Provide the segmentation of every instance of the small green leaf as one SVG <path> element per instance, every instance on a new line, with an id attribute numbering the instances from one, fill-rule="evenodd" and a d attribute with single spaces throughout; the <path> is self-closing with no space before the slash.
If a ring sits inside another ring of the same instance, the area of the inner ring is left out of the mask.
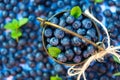
<path id="1" fill-rule="evenodd" d="M 119 59 L 115 56 L 113 56 L 114 61 L 120 64 L 120 63 Z"/>
<path id="2" fill-rule="evenodd" d="M 52 76 L 51 75 L 50 80 L 62 80 L 62 78 L 57 75 L 56 76 Z"/>
<path id="3" fill-rule="evenodd" d="M 48 51 L 51 56 L 56 58 L 61 52 L 61 50 L 59 48 L 55 47 L 50 47 L 49 46 Z"/>
<path id="4" fill-rule="evenodd" d="M 72 8 L 70 12 L 70 14 L 76 18 L 78 18 L 82 13 L 82 11 L 80 7 L 78 6 L 76 6 Z"/>
<path id="5" fill-rule="evenodd" d="M 16 39 L 20 37 L 21 35 L 22 37 L 22 32 L 19 30 L 13 30 L 11 33 L 11 37 L 14 39 Z"/>
<path id="6" fill-rule="evenodd" d="M 118 72 L 116 73 L 112 74 L 115 76 L 120 76 L 120 72 Z"/>
<path id="7" fill-rule="evenodd" d="M 105 0 L 96 0 L 93 2 L 97 3 L 101 3 Z"/>
<path id="8" fill-rule="evenodd" d="M 18 21 L 15 19 L 13 19 L 12 24 L 13 24 L 15 29 L 18 29 L 19 28 Z"/>
<path id="9" fill-rule="evenodd" d="M 24 18 L 20 20 L 19 21 L 19 27 L 20 27 L 27 23 L 28 22 L 28 18 Z"/>
<path id="10" fill-rule="evenodd" d="M 14 30 L 15 28 L 13 24 L 12 23 L 8 23 L 3 27 L 6 29 L 10 30 Z"/>

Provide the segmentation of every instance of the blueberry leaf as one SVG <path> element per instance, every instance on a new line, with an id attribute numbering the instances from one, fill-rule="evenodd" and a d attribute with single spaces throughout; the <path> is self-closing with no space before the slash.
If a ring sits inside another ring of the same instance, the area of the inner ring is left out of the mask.
<path id="1" fill-rule="evenodd" d="M 48 51 L 51 56 L 56 58 L 61 52 L 61 50 L 59 48 L 55 47 L 50 47 L 49 46 Z"/>
<path id="2" fill-rule="evenodd" d="M 115 56 L 113 56 L 114 61 L 120 64 L 120 63 L 119 59 Z"/>
<path id="3" fill-rule="evenodd" d="M 13 39 L 17 39 L 18 37 L 22 36 L 22 32 L 19 30 L 12 30 L 11 35 L 11 36 Z"/>
<path id="4" fill-rule="evenodd" d="M 16 29 L 12 23 L 7 23 L 4 27 L 5 29 L 12 30 Z"/>
<path id="5" fill-rule="evenodd" d="M 115 76 L 120 76 L 120 72 L 118 72 L 116 73 L 112 74 Z"/>
<path id="6" fill-rule="evenodd" d="M 62 80 L 62 78 L 57 75 L 56 76 L 52 76 L 51 75 L 50 80 Z"/>
<path id="7" fill-rule="evenodd" d="M 13 19 L 12 22 L 14 28 L 17 29 L 19 28 L 18 21 L 15 19 Z"/>
<path id="8" fill-rule="evenodd" d="M 24 18 L 20 20 L 19 21 L 19 27 L 20 27 L 27 23 L 28 22 L 28 18 Z"/>
<path id="9" fill-rule="evenodd" d="M 78 6 L 76 6 L 72 8 L 70 12 L 70 14 L 76 18 L 78 18 L 82 13 L 82 11 L 80 7 Z"/>
<path id="10" fill-rule="evenodd" d="M 105 0 L 96 0 L 93 2 L 97 3 L 101 3 Z"/>

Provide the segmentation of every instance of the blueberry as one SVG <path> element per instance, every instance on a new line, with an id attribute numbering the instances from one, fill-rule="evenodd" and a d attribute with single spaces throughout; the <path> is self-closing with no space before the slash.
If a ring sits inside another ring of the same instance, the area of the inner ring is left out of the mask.
<path id="1" fill-rule="evenodd" d="M 0 35 L 0 41 L 4 41 L 5 39 L 6 38 L 2 35 Z"/>
<path id="2" fill-rule="evenodd" d="M 86 51 L 83 52 L 83 57 L 86 58 L 88 58 L 90 54 Z"/>
<path id="3" fill-rule="evenodd" d="M 45 66 L 43 62 L 39 62 L 37 65 L 38 70 L 39 69 L 43 69 Z"/>
<path id="4" fill-rule="evenodd" d="M 54 34 L 55 37 L 59 39 L 63 38 L 65 34 L 64 31 L 63 31 L 59 29 L 55 29 Z"/>
<path id="5" fill-rule="evenodd" d="M 0 10 L 4 10 L 5 6 L 5 4 L 4 3 L 0 3 Z"/>
<path id="6" fill-rule="evenodd" d="M 10 76 L 10 72 L 8 71 L 4 71 L 3 75 L 6 77 L 9 77 Z"/>
<path id="7" fill-rule="evenodd" d="M 113 16 L 112 15 L 112 14 L 110 10 L 111 9 L 107 9 L 103 11 L 104 16 L 109 17 Z"/>
<path id="8" fill-rule="evenodd" d="M 58 8 L 64 7 L 64 5 L 65 5 L 63 1 L 61 0 L 60 1 L 58 0 L 57 3 Z"/>
<path id="9" fill-rule="evenodd" d="M 46 67 L 48 70 L 52 69 L 52 65 L 50 63 L 46 63 Z"/>
<path id="10" fill-rule="evenodd" d="M 16 15 L 12 12 L 10 10 L 9 15 L 10 18 L 15 18 Z"/>
<path id="11" fill-rule="evenodd" d="M 51 37 L 52 35 L 52 29 L 50 28 L 46 28 L 44 33 L 45 37 Z"/>
<path id="12" fill-rule="evenodd" d="M 45 4 L 48 8 L 51 4 L 51 1 L 46 1 Z"/>
<path id="13" fill-rule="evenodd" d="M 19 13 L 19 11 L 20 11 L 18 7 L 14 6 L 13 9 L 14 14 L 15 13 Z"/>
<path id="14" fill-rule="evenodd" d="M 8 16 L 8 12 L 7 11 L 3 11 L 3 17 L 7 17 Z"/>
<path id="15" fill-rule="evenodd" d="M 36 79 L 34 80 L 42 80 L 42 77 L 38 76 L 34 78 Z"/>
<path id="16" fill-rule="evenodd" d="M 58 60 L 62 62 L 66 62 L 67 61 L 67 57 L 63 54 L 65 53 L 60 53 L 57 58 Z"/>
<path id="17" fill-rule="evenodd" d="M 74 51 L 73 53 L 72 49 L 69 49 L 65 51 L 65 55 L 69 61 L 73 59 L 74 55 Z"/>
<path id="18" fill-rule="evenodd" d="M 1 59 L 2 63 L 6 64 L 8 62 L 8 58 L 4 56 L 3 55 Z"/>
<path id="19" fill-rule="evenodd" d="M 68 0 L 64 0 L 65 5 L 66 4 L 69 4 L 71 2 Z"/>
<path id="20" fill-rule="evenodd" d="M 83 19 L 83 15 L 81 15 L 76 19 L 79 21 Z"/>
<path id="21" fill-rule="evenodd" d="M 15 78 L 17 80 L 22 80 L 23 79 L 22 74 L 21 75 L 20 73 L 16 75 Z"/>
<path id="22" fill-rule="evenodd" d="M 6 4 L 9 3 L 10 0 L 4 0 L 2 1 Z"/>
<path id="23" fill-rule="evenodd" d="M 27 63 L 30 68 L 33 68 L 37 65 L 34 64 L 36 63 L 32 61 L 28 61 L 28 63 Z"/>
<path id="24" fill-rule="evenodd" d="M 10 72 L 11 75 L 14 76 L 18 73 L 13 69 L 11 69 Z"/>
<path id="25" fill-rule="evenodd" d="M 30 72 L 29 70 L 30 76 L 35 77 L 36 76 L 36 72 L 34 70 L 30 70 Z"/>
<path id="26" fill-rule="evenodd" d="M 117 14 L 118 13 L 112 13 L 112 19 L 116 20 L 120 19 L 119 18 Z"/>
<path id="27" fill-rule="evenodd" d="M 65 18 L 69 16 L 71 14 L 68 12 L 64 13 L 63 15 Z"/>
<path id="28" fill-rule="evenodd" d="M 97 13 L 100 13 L 102 10 L 100 6 L 101 5 L 95 5 L 95 8 L 94 8 Z"/>
<path id="29" fill-rule="evenodd" d="M 38 69 L 37 71 L 36 69 L 36 73 L 38 76 L 42 76 L 42 71 Z"/>
<path id="30" fill-rule="evenodd" d="M 23 77 L 28 78 L 29 76 L 29 72 L 24 70 L 23 72 L 22 70 L 22 73 Z"/>
<path id="31" fill-rule="evenodd" d="M 10 4 L 14 6 L 19 2 L 16 0 L 10 0 Z"/>
<path id="32" fill-rule="evenodd" d="M 114 24 L 116 27 L 120 28 L 120 24 L 119 26 L 120 22 L 119 20 L 117 21 L 115 21 Z"/>
<path id="33" fill-rule="evenodd" d="M 61 50 L 64 50 L 64 47 L 61 45 L 56 46 Z"/>
<path id="34" fill-rule="evenodd" d="M 72 16 L 68 16 L 66 20 L 66 21 L 68 24 L 72 24 L 74 22 L 75 18 Z"/>
<path id="35" fill-rule="evenodd" d="M 29 12 L 26 11 L 22 12 L 22 17 L 28 17 L 28 13 Z M 17 12 L 17 11 L 16 10 L 16 12 Z M 18 12 L 19 12 L 19 11 L 18 10 Z M 32 17 L 32 19 L 33 19 L 33 18 Z M 30 18 L 30 20 L 31 20 L 31 19 Z"/>
<path id="36" fill-rule="evenodd" d="M 71 41 L 72 41 L 72 45 L 76 46 L 80 46 L 82 44 L 82 40 L 81 39 L 77 37 L 73 37 Z"/>
<path id="37" fill-rule="evenodd" d="M 102 15 L 101 14 L 97 14 L 95 17 L 100 21 L 104 20 L 103 19 Z"/>
<path id="38" fill-rule="evenodd" d="M 116 38 L 118 34 L 119 33 L 117 28 L 115 28 L 115 30 L 111 33 L 110 34 L 111 39 L 112 38 Z"/>
<path id="39" fill-rule="evenodd" d="M 112 23 L 110 23 L 109 25 L 108 23 L 107 30 L 108 28 L 108 32 L 113 32 L 115 28 L 114 24 Z"/>
<path id="40" fill-rule="evenodd" d="M 81 27 L 81 22 L 79 21 L 75 21 L 72 25 L 74 29 L 77 29 Z"/>
<path id="41" fill-rule="evenodd" d="M 114 0 L 110 0 L 109 2 L 108 0 L 108 5 L 110 6 L 114 6 L 115 5 L 115 1 Z"/>
<path id="42" fill-rule="evenodd" d="M 72 26 L 66 26 L 65 28 L 69 30 L 73 31 L 73 30 Z"/>
<path id="43" fill-rule="evenodd" d="M 94 53 L 95 49 L 94 49 L 93 45 L 88 45 L 87 48 L 88 54 L 90 54 Z"/>
<path id="44" fill-rule="evenodd" d="M 108 80 L 110 79 L 106 76 L 102 76 L 101 75 L 100 80 Z"/>
<path id="45" fill-rule="evenodd" d="M 70 45 L 70 38 L 68 37 L 63 37 L 65 38 L 61 39 L 61 43 L 63 46 L 67 46 Z"/>
<path id="46" fill-rule="evenodd" d="M 61 27 L 65 27 L 66 23 L 64 18 L 60 18 L 60 20 L 59 24 Z"/>
<path id="47" fill-rule="evenodd" d="M 11 4 L 7 4 L 6 6 L 6 10 L 11 10 L 12 8 Z"/>
<path id="48" fill-rule="evenodd" d="M 27 59 L 33 61 L 34 59 L 34 55 L 30 54 L 28 54 L 27 57 Z"/>
<path id="49" fill-rule="evenodd" d="M 73 62 L 78 63 L 80 63 L 81 59 L 81 56 L 75 56 L 73 60 Z"/>
<path id="50" fill-rule="evenodd" d="M 96 30 L 94 28 L 90 28 L 92 29 L 87 30 L 87 35 L 88 35 L 93 38 L 96 36 Z"/>
<path id="51" fill-rule="evenodd" d="M 80 27 L 77 31 L 77 33 L 81 35 L 85 35 L 86 34 L 86 30 L 81 28 Z"/>
<path id="52" fill-rule="evenodd" d="M 37 54 L 36 52 L 35 59 L 37 62 L 38 62 L 42 60 L 43 60 L 43 56 L 42 53 L 38 52 Z"/>
<path id="53" fill-rule="evenodd" d="M 71 6 L 75 6 L 79 3 L 77 3 L 76 0 L 71 0 Z"/>
<path id="54" fill-rule="evenodd" d="M 50 9 L 52 10 L 56 10 L 57 8 L 57 4 L 56 3 L 52 3 Z"/>
<path id="55" fill-rule="evenodd" d="M 52 37 L 50 40 L 50 44 L 54 46 L 58 45 L 59 44 L 59 40 L 55 37 Z"/>
<path id="56" fill-rule="evenodd" d="M 22 67 L 20 66 L 18 66 L 15 68 L 16 72 L 20 73 L 22 71 Z"/>
<path id="57" fill-rule="evenodd" d="M 63 69 L 62 65 L 58 64 L 57 63 L 54 67 L 55 71 L 58 72 L 62 72 L 63 70 Z"/>
<path id="58" fill-rule="evenodd" d="M 18 4 L 18 6 L 20 9 L 22 11 L 26 10 L 26 5 L 25 4 L 21 2 L 21 3 Z"/>
<path id="59" fill-rule="evenodd" d="M 86 18 L 88 19 L 84 19 L 82 22 L 83 27 L 86 29 L 90 29 L 92 27 L 92 23 L 90 19 Z"/>
<path id="60" fill-rule="evenodd" d="M 79 47 L 74 47 L 73 49 L 76 54 L 79 55 L 82 53 L 81 48 Z"/>

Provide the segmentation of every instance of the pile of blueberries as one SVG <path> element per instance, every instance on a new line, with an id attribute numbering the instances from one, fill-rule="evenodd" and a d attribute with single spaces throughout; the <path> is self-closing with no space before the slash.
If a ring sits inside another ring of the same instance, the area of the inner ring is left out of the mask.
<path id="1" fill-rule="evenodd" d="M 60 48 L 60 49 L 62 52 L 57 56 L 57 60 L 58 60 L 65 63 L 79 63 L 87 58 L 94 53 L 95 49 L 95 47 L 84 40 L 79 38 L 75 36 L 72 36 L 72 34 L 70 34 L 62 30 L 57 28 L 53 28 L 53 26 L 48 26 L 45 30 L 44 34 L 46 41 L 45 39 L 46 47 L 47 48 L 48 48 L 52 46 Z M 60 26 L 69 30 L 76 33 L 81 35 L 87 39 L 95 43 L 97 42 L 99 37 L 98 36 L 96 28 L 92 21 L 84 15 L 82 15 L 78 18 L 77 19 L 72 16 L 71 16 L 69 12 L 65 12 L 65 13 L 62 14 L 64 15 L 59 14 L 51 19 L 50 22 L 56 24 L 60 25 Z M 58 16 L 60 17 L 57 17 Z"/>
<path id="2" fill-rule="evenodd" d="M 0 0 L 0 80 L 3 80 L 11 76 L 13 78 L 10 80 L 50 80 L 50 77 L 56 75 L 60 76 L 63 80 L 76 80 L 76 76 L 72 77 L 71 77 L 67 75 L 67 71 L 68 67 L 64 65 L 59 64 L 52 60 L 45 52 L 43 48 L 42 41 L 42 28 L 36 18 L 37 17 L 45 18 L 46 19 L 50 17 L 56 13 L 61 11 L 64 10 L 69 10 L 74 6 L 79 6 L 82 8 L 84 8 L 86 4 L 85 0 Z M 119 0 L 118 1 L 110 0 L 104 0 L 104 2 L 100 4 L 93 4 L 93 0 L 89 0 L 91 4 L 92 7 L 93 5 L 93 12 L 95 17 L 102 21 L 103 21 L 105 17 L 106 24 L 105 24 L 108 29 L 111 36 L 112 41 L 111 45 L 119 45 L 120 38 L 119 34 L 120 32 L 120 28 L 119 24 L 120 22 L 120 18 L 119 13 L 120 15 L 120 9 Z M 91 65 L 87 70 L 86 75 L 88 80 L 90 79 L 93 80 L 119 80 L 120 78 L 120 77 L 116 77 L 112 75 L 114 73 L 120 71 L 120 67 L 119 64 L 115 63 L 112 58 L 112 56 L 106 56 L 104 62 L 98 63 L 100 62 L 95 62 L 91 64 Z M 15 19 L 19 19 L 24 18 L 29 18 L 29 22 L 21 28 L 23 34 L 22 35 L 18 42 L 10 37 L 10 32 L 5 30 L 4 27 L 5 24 L 11 21 L 15 18 Z M 109 7 L 115 7 L 116 11 L 115 12 L 111 12 L 110 8 L 101 12 L 102 10 L 101 5 L 104 4 Z M 61 20 L 61 24 L 59 21 L 59 25 L 63 26 L 67 24 L 66 20 L 68 18 Z M 61 38 L 63 39 L 70 36 L 64 36 L 64 38 Z M 63 32 L 64 34 L 65 35 L 70 35 L 68 34 Z M 71 19 L 75 22 L 77 21 L 75 20 Z M 75 28 L 76 32 L 79 32 Z M 65 43 L 61 43 L 65 45 L 67 44 Z M 55 30 L 62 31 L 58 29 L 57 29 Z M 77 46 L 76 50 L 79 49 Z M 60 43 L 63 41 L 61 39 Z M 102 31 L 101 27 L 100 30 Z M 100 33 L 103 34 L 104 36 L 104 33 Z M 61 18 L 57 19 L 60 20 L 60 19 Z M 65 47 L 68 48 L 70 47 Z M 64 22 L 65 19 L 65 23 Z"/>

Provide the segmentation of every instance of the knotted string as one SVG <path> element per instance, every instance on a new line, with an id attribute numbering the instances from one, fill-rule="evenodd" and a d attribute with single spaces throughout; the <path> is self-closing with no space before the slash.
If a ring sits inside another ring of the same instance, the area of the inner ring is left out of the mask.
<path id="1" fill-rule="evenodd" d="M 86 80 L 87 80 L 85 74 L 86 69 L 88 68 L 91 63 L 92 62 L 96 60 L 100 60 L 104 58 L 105 55 L 110 54 L 111 54 L 117 57 L 119 60 L 120 62 L 120 55 L 116 52 L 119 52 L 118 48 L 119 50 L 120 48 L 120 46 L 111 46 L 110 43 L 110 37 L 108 33 L 107 28 L 99 21 L 92 15 L 89 13 L 89 10 L 87 10 L 83 13 L 85 13 L 85 15 L 92 19 L 96 22 L 99 23 L 105 32 L 107 36 L 107 47 L 102 51 L 96 53 L 87 59 L 87 61 L 82 65 L 84 66 L 79 65 L 75 65 L 71 66 L 68 70 L 68 74 L 69 76 L 73 76 L 78 75 L 77 78 L 77 80 L 80 80 L 81 76 L 83 76 L 83 79 Z M 80 67 L 77 67 L 78 66 Z"/>

